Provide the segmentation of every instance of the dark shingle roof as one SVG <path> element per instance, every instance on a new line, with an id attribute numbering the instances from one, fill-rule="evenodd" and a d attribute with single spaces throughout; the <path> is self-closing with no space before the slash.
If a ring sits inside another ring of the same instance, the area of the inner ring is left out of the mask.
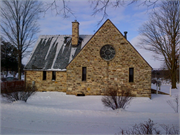
<path id="1" fill-rule="evenodd" d="M 41 36 L 40 36 L 29 60 L 26 66 L 25 65 L 25 70 L 57 70 L 62 71 L 66 70 L 66 67 L 81 50 L 84 46 L 89 40 L 92 36 L 93 35 L 80 35 L 79 38 L 78 45 L 75 47 L 71 45 L 71 35 L 43 35 Z"/>

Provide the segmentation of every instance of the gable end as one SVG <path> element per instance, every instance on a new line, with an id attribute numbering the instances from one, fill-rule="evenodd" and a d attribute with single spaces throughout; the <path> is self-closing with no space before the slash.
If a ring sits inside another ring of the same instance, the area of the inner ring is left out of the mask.
<path id="1" fill-rule="evenodd" d="M 106 23 L 110 22 L 113 26 L 119 33 L 123 38 L 126 42 L 127 40 L 127 44 L 128 42 L 129 44 L 137 53 L 144 62 L 145 60 L 145 64 L 146 62 L 148 66 L 152 69 L 152 68 L 149 64 L 141 55 L 134 47 L 124 36 L 118 29 L 111 21 L 110 19 L 107 19 L 103 24 L 96 32 L 88 41 L 83 47 L 81 50 L 74 58 L 66 67 L 67 69 L 68 67 L 74 60 L 75 58 L 76 60 L 76 58 L 86 46 L 96 35 L 102 28 Z M 122 42 L 121 44 L 123 44 Z"/>

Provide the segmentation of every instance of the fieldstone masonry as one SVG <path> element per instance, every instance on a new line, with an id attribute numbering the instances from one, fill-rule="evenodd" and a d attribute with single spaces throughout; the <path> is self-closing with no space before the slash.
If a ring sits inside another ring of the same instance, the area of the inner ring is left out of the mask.
<path id="1" fill-rule="evenodd" d="M 103 95 L 103 92 L 109 87 L 115 86 L 117 84 L 120 89 L 122 86 L 132 90 L 134 95 L 140 97 L 151 97 L 151 68 L 149 65 L 141 56 L 135 49 L 124 37 L 119 31 L 112 23 L 110 20 L 107 20 L 102 26 L 94 35 L 86 45 L 76 57 L 72 61 L 67 67 L 67 89 L 66 93 L 75 95 L 79 94 L 92 95 Z M 112 60 L 108 61 L 103 60 L 100 56 L 100 49 L 105 45 L 110 45 L 114 47 L 116 52 L 115 56 Z M 129 82 L 129 68 L 134 68 L 134 82 Z M 82 67 L 87 67 L 87 77 L 86 81 L 82 81 Z"/>
<path id="2" fill-rule="evenodd" d="M 35 81 L 35 86 L 37 87 L 38 91 L 57 91 L 66 92 L 67 85 L 66 84 L 66 72 L 64 71 L 65 72 L 56 71 L 56 80 L 52 80 L 52 71 L 47 71 L 46 73 L 47 77 L 46 80 L 43 80 L 43 71 L 26 71 L 26 83 L 31 84 L 32 84 L 32 81 Z"/>

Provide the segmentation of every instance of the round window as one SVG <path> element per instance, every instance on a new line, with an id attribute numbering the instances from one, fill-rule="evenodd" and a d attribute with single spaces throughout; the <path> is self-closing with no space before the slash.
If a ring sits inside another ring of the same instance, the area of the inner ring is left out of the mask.
<path id="1" fill-rule="evenodd" d="M 101 58 L 102 58 L 107 61 L 108 61 L 114 58 L 115 54 L 115 49 L 110 45 L 106 45 L 102 47 L 100 51 L 100 54 Z"/>

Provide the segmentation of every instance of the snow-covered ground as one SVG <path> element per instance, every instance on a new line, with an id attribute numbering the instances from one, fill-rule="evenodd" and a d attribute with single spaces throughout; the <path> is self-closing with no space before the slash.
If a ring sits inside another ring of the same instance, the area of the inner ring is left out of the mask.
<path id="1" fill-rule="evenodd" d="M 101 101 L 102 96 L 91 96 L 79 97 L 71 95 L 67 95 L 61 92 L 38 92 L 34 95 L 28 99 L 27 103 L 21 102 L 8 103 L 5 99 L 1 98 L 1 133 L 4 134 L 69 134 L 115 134 L 120 132 L 120 128 L 126 129 L 136 124 L 146 121 L 150 119 L 159 124 L 179 125 L 179 114 L 174 112 L 174 111 L 167 103 L 168 99 L 169 100 L 173 101 L 174 95 L 179 94 L 179 89 L 172 89 L 172 96 L 166 95 L 160 95 L 152 94 L 152 99 L 142 97 L 134 98 L 126 110 L 112 110 L 104 107 Z M 169 89 L 170 85 L 162 85 L 162 91 L 169 93 Z M 152 88 L 155 88 L 155 85 L 152 85 Z M 161 130 L 161 127 L 158 128 Z"/>

